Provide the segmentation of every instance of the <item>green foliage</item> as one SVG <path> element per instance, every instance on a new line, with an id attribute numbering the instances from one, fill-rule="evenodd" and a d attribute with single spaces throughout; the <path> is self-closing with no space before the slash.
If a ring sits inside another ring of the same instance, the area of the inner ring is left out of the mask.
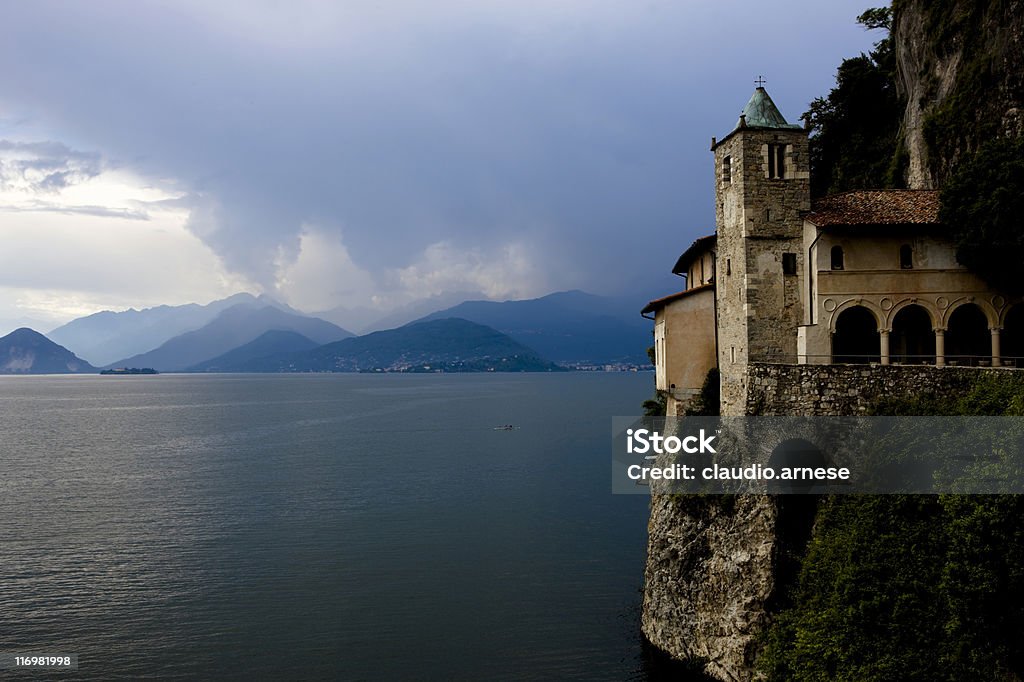
<path id="1" fill-rule="evenodd" d="M 656 353 L 655 348 L 652 344 L 652 346 L 648 347 L 646 352 L 649 359 L 653 367 L 657 365 L 656 360 Z"/>
<path id="2" fill-rule="evenodd" d="M 812 194 L 816 196 L 853 189 L 895 187 L 902 186 L 902 176 L 906 160 L 901 148 L 900 128 L 905 102 L 898 92 L 895 53 L 892 39 L 887 33 L 869 53 L 844 60 L 837 71 L 836 85 L 827 97 L 814 99 L 804 117 L 809 121 L 811 132 L 810 142 Z M 870 8 L 857 20 L 868 29 L 890 30 L 892 19 L 891 8 Z"/>
<path id="3" fill-rule="evenodd" d="M 667 408 L 667 398 L 664 393 L 658 392 L 654 398 L 646 400 L 641 404 L 644 411 L 644 416 L 649 416 L 653 417 L 666 416 Z"/>
<path id="4" fill-rule="evenodd" d="M 769 680 L 933 680 L 937 681 L 1018 679 L 1024 671 L 1024 654 L 1018 644 L 1024 640 L 1024 514 L 1024 496 L 926 496 L 836 496 L 822 500 L 815 523 L 816 532 L 810 543 L 788 602 L 765 637 L 765 648 L 758 664 Z M 874 414 L 919 415 L 1024 415 L 1024 385 L 987 375 L 967 386 L 958 397 L 922 396 L 909 400 L 883 400 L 874 405 Z"/>
<path id="5" fill-rule="evenodd" d="M 708 372 L 702 385 L 701 391 L 686 411 L 686 416 L 720 416 L 720 373 L 717 367 L 713 367 Z"/>
<path id="6" fill-rule="evenodd" d="M 890 31 L 892 27 L 892 21 L 893 15 L 891 7 L 883 7 L 879 8 L 871 8 L 862 13 L 857 19 L 857 23 L 862 25 L 868 29 L 883 29 L 886 31 Z"/>
<path id="7" fill-rule="evenodd" d="M 942 497 L 947 548 L 940 589 L 945 601 L 946 612 L 945 625 L 948 646 L 942 658 L 951 679 L 1009 678 L 1007 670 L 1019 673 L 1024 667 L 1024 656 L 1018 644 L 1024 639 L 1024 531 L 1020 522 L 1024 508 L 1024 500 L 1019 496 L 974 496 L 951 495 Z"/>
<path id="8" fill-rule="evenodd" d="M 1007 374 L 1002 376 L 983 375 L 955 394 L 918 394 L 911 398 L 882 397 L 869 406 L 868 413 L 872 415 L 919 416 L 975 415 L 992 416 L 1024 416 L 1024 382 L 1010 380 L 1016 376 Z"/>
<path id="9" fill-rule="evenodd" d="M 846 680 L 864 682 L 879 680 L 941 680 L 942 669 L 932 647 L 943 639 L 943 615 L 937 593 L 942 574 L 934 559 L 942 552 L 942 534 L 935 521 L 940 512 L 935 498 L 902 496 L 839 496 L 822 501 L 817 522 L 819 531 L 809 545 L 795 593 L 794 607 L 782 613 L 772 631 L 760 665 L 770 680 Z"/>
<path id="10" fill-rule="evenodd" d="M 962 264 L 975 272 L 995 288 L 1014 295 L 1024 293 L 1024 283 L 1021 279 L 1020 268 L 1024 260 L 1024 230 L 1020 224 L 1024 213 L 1024 139 L 997 139 L 988 142 L 950 178 L 942 192 L 940 219 L 957 243 L 957 258 Z"/>

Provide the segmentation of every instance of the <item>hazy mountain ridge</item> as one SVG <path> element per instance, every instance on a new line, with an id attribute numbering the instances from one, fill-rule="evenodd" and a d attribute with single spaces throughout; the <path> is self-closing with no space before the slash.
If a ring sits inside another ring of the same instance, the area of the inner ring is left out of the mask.
<path id="1" fill-rule="evenodd" d="M 451 318 L 410 324 L 399 328 L 350 338 L 324 345 L 307 352 L 278 354 L 253 360 L 228 367 L 221 371 L 254 372 L 364 372 L 368 371 L 413 372 L 561 371 L 560 367 L 539 356 L 536 352 L 497 330 L 465 320 Z"/>
<path id="2" fill-rule="evenodd" d="M 193 303 L 176 306 L 164 305 L 138 310 L 104 311 L 75 319 L 47 333 L 48 338 L 99 365 L 105 365 L 119 359 L 143 353 L 158 347 L 175 336 L 201 328 L 226 309 L 239 304 L 257 304 L 260 299 L 247 293 L 242 293 L 204 305 Z"/>
<path id="3" fill-rule="evenodd" d="M 237 295 L 205 305 L 166 306 L 115 313 L 107 311 L 75 320 L 54 330 L 57 340 L 69 338 L 68 348 L 85 347 L 108 359 L 116 349 L 132 348 L 136 353 L 115 356 L 103 366 L 153 367 L 162 371 L 249 371 L 241 368 L 260 358 L 307 352 L 314 346 L 344 339 L 353 334 L 333 323 L 299 312 L 266 296 Z M 538 359 L 571 366 L 619 362 L 646 363 L 645 350 L 650 341 L 649 325 L 635 313 L 634 305 L 578 291 L 566 291 L 534 299 L 511 301 L 466 300 L 452 307 L 429 314 L 405 325 L 454 318 L 491 328 L 517 342 L 522 348 L 508 351 L 508 356 L 532 354 Z M 344 371 L 362 371 L 371 356 L 379 366 L 396 372 L 403 362 L 409 365 L 452 362 L 466 363 L 466 357 L 451 358 L 442 347 L 430 346 L 433 358 L 423 350 L 403 358 L 396 355 L 365 355 L 360 361 L 353 360 Z M 389 317 L 397 324 L 451 298 L 438 296 L 396 309 Z M 323 371 L 322 363 L 310 362 L 301 371 Z M 458 339 L 449 339 L 455 346 L 467 350 Z M 270 331 L 279 333 L 259 340 Z M 156 342 L 139 350 L 140 344 Z M 380 341 L 373 333 L 364 336 Z M 409 338 L 418 345 L 424 340 Z"/>
<path id="4" fill-rule="evenodd" d="M 55 343 L 40 333 L 28 328 L 19 328 L 0 339 L 0 374 L 54 374 L 93 373 L 99 370 L 62 346 Z"/>
<path id="5" fill-rule="evenodd" d="M 162 371 L 182 371 L 215 358 L 249 343 L 268 331 L 291 331 L 306 337 L 320 345 L 352 336 L 350 332 L 321 319 L 287 312 L 277 307 L 267 306 L 256 308 L 246 304 L 240 304 L 223 311 L 214 320 L 200 328 L 174 337 L 155 349 L 113 363 L 109 366 L 129 366 L 152 367 Z"/>
<path id="6" fill-rule="evenodd" d="M 579 291 L 556 292 L 540 298 L 514 301 L 467 301 L 453 307 L 427 315 L 416 322 L 454 317 L 464 319 L 494 328 L 555 362 L 569 364 L 582 363 L 634 362 L 647 363 L 646 349 L 651 343 L 650 323 L 640 317 L 634 308 L 614 300 Z"/>
<path id="7" fill-rule="evenodd" d="M 397 306 L 385 312 L 363 307 L 348 308 L 343 305 L 328 310 L 312 314 L 354 331 L 359 335 L 396 328 L 443 309 L 449 308 L 468 300 L 473 300 L 482 296 L 481 292 L 451 292 L 428 297 Z"/>
<path id="8" fill-rule="evenodd" d="M 204 372 L 215 372 L 232 371 L 233 367 L 241 366 L 245 363 L 272 355 L 301 352 L 311 350 L 321 345 L 305 336 L 293 331 L 279 330 L 274 329 L 266 332 L 255 339 L 231 350 L 221 355 L 188 368 L 189 371 Z"/>

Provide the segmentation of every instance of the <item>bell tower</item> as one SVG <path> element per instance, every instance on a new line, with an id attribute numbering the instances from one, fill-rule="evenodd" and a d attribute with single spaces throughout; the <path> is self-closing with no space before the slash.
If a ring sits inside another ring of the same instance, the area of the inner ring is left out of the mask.
<path id="1" fill-rule="evenodd" d="M 758 79 L 758 84 L 733 130 L 720 140 L 712 140 L 715 170 L 717 251 L 716 260 L 716 300 L 718 320 L 718 345 L 723 415 L 746 414 L 747 367 L 750 362 L 796 362 L 798 325 L 802 323 L 801 282 L 807 256 L 803 252 L 803 215 L 810 210 L 810 173 L 807 129 L 787 122 L 763 87 L 764 79 Z"/>

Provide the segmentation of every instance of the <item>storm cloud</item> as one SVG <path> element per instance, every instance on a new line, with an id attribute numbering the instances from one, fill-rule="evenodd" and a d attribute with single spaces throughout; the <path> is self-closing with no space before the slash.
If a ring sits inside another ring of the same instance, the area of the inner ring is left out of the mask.
<path id="1" fill-rule="evenodd" d="M 152 184 L 164 183 L 188 211 L 186 228 L 214 251 L 227 268 L 268 291 L 281 291 L 301 305 L 358 304 L 471 290 L 495 297 L 536 295 L 573 286 L 601 293 L 652 293 L 671 280 L 666 270 L 691 239 L 714 229 L 709 139 L 729 131 L 761 73 L 777 103 L 792 121 L 830 87 L 836 64 L 877 40 L 853 22 L 863 5 L 851 2 L 697 3 L 662 0 L 493 0 L 392 1 L 383 3 L 325 2 L 7 3 L 0 27 L 0 55 L 7 64 L 0 81 L 0 154 L 21 151 L 21 166 L 1 166 L 0 182 L 29 176 L 40 193 L 76 182 L 108 166 L 129 168 Z M 33 140 L 61 140 L 35 149 Z"/>

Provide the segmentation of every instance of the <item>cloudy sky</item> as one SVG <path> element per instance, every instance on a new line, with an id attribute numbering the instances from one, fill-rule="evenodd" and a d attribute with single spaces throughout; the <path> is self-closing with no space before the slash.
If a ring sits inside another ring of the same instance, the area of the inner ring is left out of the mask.
<path id="1" fill-rule="evenodd" d="M 344 308 L 384 311 L 423 298 L 463 292 L 499 299 L 529 297 L 571 288 L 644 299 L 679 286 L 667 270 L 694 237 L 714 230 L 710 136 L 729 132 L 761 73 L 774 99 L 791 122 L 831 86 L 837 64 L 879 39 L 854 23 L 866 4 L 846 1 L 526 0 L 245 1 L 41 2 L 0 4 L 0 268 L 0 332 L 27 321 L 42 331 L 96 310 L 208 301 L 240 291 L 265 292 L 306 311 Z"/>

